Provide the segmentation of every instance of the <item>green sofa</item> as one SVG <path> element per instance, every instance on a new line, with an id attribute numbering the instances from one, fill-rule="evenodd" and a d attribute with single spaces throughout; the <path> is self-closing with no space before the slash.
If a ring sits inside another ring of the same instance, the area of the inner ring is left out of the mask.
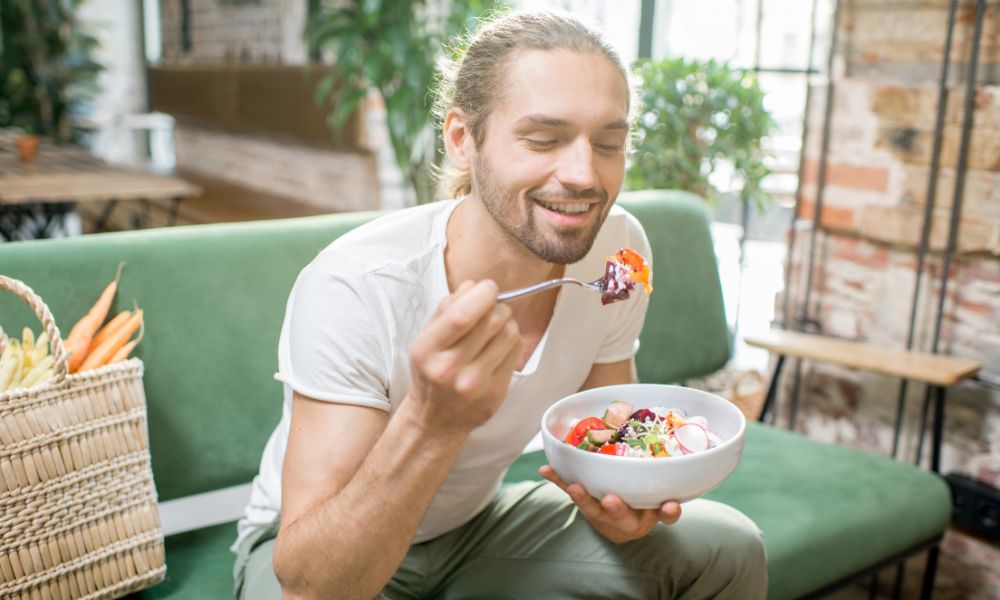
<path id="1" fill-rule="evenodd" d="M 161 504 L 184 502 L 184 513 L 212 512 L 211 493 L 226 489 L 240 497 L 255 474 L 263 447 L 280 414 L 280 385 L 271 378 L 276 368 L 276 344 L 288 292 L 299 270 L 335 237 L 375 217 L 377 213 L 355 213 L 242 224 L 207 225 L 96 235 L 70 239 L 0 244 L 0 273 L 23 280 L 47 301 L 64 333 L 93 302 L 122 259 L 127 262 L 114 310 L 131 306 L 134 298 L 146 312 L 146 334 L 137 355 L 144 360 L 153 471 Z M 748 429 L 745 453 L 735 473 L 708 497 L 733 505 L 751 517 L 762 530 L 769 556 L 770 598 L 794 598 L 822 593 L 876 568 L 938 543 L 950 519 L 950 497 L 943 480 L 931 473 L 856 450 L 826 444 L 754 422 Z M 639 377 L 646 382 L 679 382 L 714 371 L 727 363 L 730 348 L 717 270 L 705 211 L 699 198 L 680 192 L 625 193 L 619 201 L 643 222 L 653 247 L 656 284 L 638 358 Z M 230 597 L 235 514 L 231 506 L 228 513 L 206 519 L 207 526 L 166 537 L 168 574 L 164 582 L 135 596 L 141 598 L 216 599 Z M 28 323 L 38 330 L 30 311 L 13 296 L 0 297 L 0 323 L 11 332 Z M 544 457 L 538 452 L 525 455 L 509 469 L 508 480 L 533 479 Z"/>

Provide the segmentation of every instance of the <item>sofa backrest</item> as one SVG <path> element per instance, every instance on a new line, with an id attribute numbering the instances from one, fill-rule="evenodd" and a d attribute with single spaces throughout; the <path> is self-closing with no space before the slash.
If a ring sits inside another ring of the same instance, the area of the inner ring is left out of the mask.
<path id="1" fill-rule="evenodd" d="M 644 190 L 622 194 L 618 202 L 636 216 L 644 226 L 652 249 L 654 290 L 641 336 L 637 365 L 641 381 L 651 383 L 677 383 L 689 378 L 706 375 L 724 366 L 730 355 L 730 338 L 725 314 L 717 263 L 704 201 L 696 195 L 683 191 Z"/>
<path id="2" fill-rule="evenodd" d="M 280 385 L 274 379 L 277 341 L 288 293 L 299 271 L 331 240 L 378 215 L 374 213 L 348 213 L 324 216 L 250 223 L 193 226 L 85 236 L 76 238 L 0 244 L 0 273 L 25 281 L 47 302 L 64 334 L 88 310 L 123 259 L 127 263 L 112 312 L 131 307 L 134 298 L 145 311 L 146 336 L 136 354 L 144 361 L 152 462 L 160 501 L 247 483 L 256 474 L 262 449 L 280 415 Z M 715 260 L 703 204 L 697 197 L 679 192 L 643 192 L 624 195 L 620 201 L 644 223 L 652 245 L 656 287 L 642 337 L 638 368 L 644 382 L 671 382 L 713 371 L 728 360 L 728 339 Z M 29 309 L 10 294 L 0 295 L 0 326 L 17 333 L 25 325 L 40 329 Z"/>

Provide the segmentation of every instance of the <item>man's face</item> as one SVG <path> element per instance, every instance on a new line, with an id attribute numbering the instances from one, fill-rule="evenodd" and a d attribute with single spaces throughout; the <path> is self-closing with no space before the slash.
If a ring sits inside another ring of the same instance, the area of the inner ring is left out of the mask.
<path id="1" fill-rule="evenodd" d="M 543 261 L 559 264 L 578 262 L 587 254 L 619 191 L 624 177 L 624 152 L 628 131 L 627 119 L 628 87 L 621 74 L 609 59 L 597 53 L 556 50 L 520 52 L 510 61 L 500 103 L 486 120 L 484 142 L 476 151 L 471 170 L 473 190 L 501 227 Z"/>

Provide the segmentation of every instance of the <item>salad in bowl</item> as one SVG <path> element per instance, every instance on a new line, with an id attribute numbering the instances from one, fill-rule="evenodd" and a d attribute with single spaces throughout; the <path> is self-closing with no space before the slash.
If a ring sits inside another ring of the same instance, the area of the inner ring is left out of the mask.
<path id="1" fill-rule="evenodd" d="M 697 453 L 716 447 L 723 442 L 722 438 L 708 427 L 708 419 L 703 416 L 686 416 L 682 409 L 661 406 L 637 409 L 630 403 L 623 401 L 613 401 L 604 412 L 603 417 L 591 416 L 575 422 L 563 441 L 582 450 L 610 455 L 647 458 L 663 458 Z"/>
<path id="2" fill-rule="evenodd" d="M 595 498 L 614 493 L 633 508 L 657 508 L 669 500 L 684 502 L 700 496 L 718 485 L 729 476 L 738 463 L 743 449 L 746 421 L 741 411 L 726 399 L 700 390 L 678 386 L 650 384 L 627 384 L 594 388 L 573 394 L 556 402 L 543 414 L 541 426 L 543 446 L 549 464 L 567 484 L 579 483 Z"/>

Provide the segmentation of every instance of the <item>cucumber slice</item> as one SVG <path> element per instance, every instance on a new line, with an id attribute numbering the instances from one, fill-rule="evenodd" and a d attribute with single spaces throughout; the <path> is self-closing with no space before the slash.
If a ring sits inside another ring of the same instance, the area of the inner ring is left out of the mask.
<path id="1" fill-rule="evenodd" d="M 607 429 L 605 430 L 591 430 L 587 432 L 587 440 L 589 443 L 599 447 L 608 442 L 614 441 L 618 432 L 612 429 Z"/>
<path id="2" fill-rule="evenodd" d="M 611 427 L 616 429 L 622 426 L 634 412 L 634 406 L 627 402 L 619 401 L 615 401 L 610 404 L 602 419 Z"/>

